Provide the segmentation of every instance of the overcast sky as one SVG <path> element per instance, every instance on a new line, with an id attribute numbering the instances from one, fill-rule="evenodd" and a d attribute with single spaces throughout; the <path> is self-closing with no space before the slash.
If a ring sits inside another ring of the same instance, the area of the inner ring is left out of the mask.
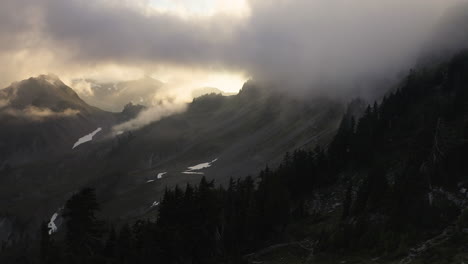
<path id="1" fill-rule="evenodd" d="M 225 90 L 238 90 L 246 78 L 287 84 L 288 88 L 323 89 L 320 84 L 335 82 L 338 87 L 340 83 L 354 83 L 367 78 L 381 78 L 395 74 L 413 65 L 423 49 L 433 38 L 435 29 L 440 27 L 441 18 L 452 12 L 454 5 L 467 2 L 463 0 L 236 0 L 4 0 L 0 1 L 0 84 L 2 88 L 11 82 L 42 73 L 55 73 L 65 80 L 75 78 L 129 79 L 148 74 L 164 81 L 178 81 L 194 86 L 216 86 Z"/>

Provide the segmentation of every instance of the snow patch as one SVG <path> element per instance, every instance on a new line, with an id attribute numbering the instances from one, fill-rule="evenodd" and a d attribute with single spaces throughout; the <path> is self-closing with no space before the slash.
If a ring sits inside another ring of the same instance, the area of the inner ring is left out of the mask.
<path id="1" fill-rule="evenodd" d="M 213 160 L 212 161 L 203 163 L 188 167 L 187 170 L 182 172 L 184 174 L 189 174 L 204 175 L 204 173 L 198 171 L 200 170 L 211 167 L 215 161 L 216 162 L 219 159 L 217 158 Z"/>
<path id="2" fill-rule="evenodd" d="M 55 223 L 56 218 L 57 220 L 58 214 L 59 213 L 54 213 L 51 218 L 49 223 L 48 224 L 49 231 L 49 235 L 51 235 L 56 232 L 57 232 L 58 228 Z"/>
<path id="3" fill-rule="evenodd" d="M 217 158 L 211 161 L 212 162 L 207 162 L 203 163 L 193 166 L 188 167 L 188 171 L 193 171 L 200 170 L 211 167 L 215 161 L 216 162 L 219 159 Z"/>
<path id="4" fill-rule="evenodd" d="M 102 128 L 100 127 L 96 129 L 96 130 L 89 134 L 85 136 L 80 138 L 73 146 L 72 149 L 73 149 L 82 144 L 87 142 L 91 141 L 96 134 L 102 130 Z"/>
<path id="5" fill-rule="evenodd" d="M 160 172 L 162 173 L 158 173 L 156 177 L 158 180 L 161 179 L 162 179 L 162 177 L 168 172 Z M 155 181 L 155 179 L 150 179 L 145 183 L 150 183 Z"/>
<path id="6" fill-rule="evenodd" d="M 159 201 L 154 201 L 152 205 L 151 206 L 151 207 L 155 207 L 159 205 Z"/>

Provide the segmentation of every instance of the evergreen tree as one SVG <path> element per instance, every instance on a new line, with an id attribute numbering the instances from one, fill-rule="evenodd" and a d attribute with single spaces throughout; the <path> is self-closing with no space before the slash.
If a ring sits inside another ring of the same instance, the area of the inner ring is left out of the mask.
<path id="1" fill-rule="evenodd" d="M 90 261 L 99 251 L 101 247 L 102 226 L 102 222 L 97 219 L 95 214 L 99 209 L 94 189 L 89 188 L 85 188 L 75 194 L 66 202 L 63 216 L 65 220 L 66 232 L 66 240 L 69 252 L 77 262 L 83 262 Z"/>

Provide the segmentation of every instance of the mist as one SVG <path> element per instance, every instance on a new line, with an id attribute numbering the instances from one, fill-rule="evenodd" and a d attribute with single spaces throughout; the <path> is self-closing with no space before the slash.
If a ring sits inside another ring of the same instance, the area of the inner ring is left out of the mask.
<path id="1" fill-rule="evenodd" d="M 42 108 L 31 106 L 29 106 L 24 109 L 19 110 L 11 108 L 6 109 L 2 114 L 8 115 L 12 116 L 16 118 L 27 119 L 31 121 L 43 121 L 47 119 L 75 116 L 79 114 L 79 110 L 69 109 L 69 108 L 62 111 L 54 111 L 48 108 Z"/>
<path id="2" fill-rule="evenodd" d="M 142 111 L 137 117 L 133 119 L 113 127 L 113 131 L 116 135 L 126 131 L 135 130 L 139 128 L 147 125 L 153 122 L 158 121 L 163 118 L 171 115 L 185 111 L 187 103 L 178 101 L 165 100 L 156 105 L 152 106 L 147 109 Z"/>
<path id="3" fill-rule="evenodd" d="M 25 0 L 18 1 L 8 0 L 2 4 L 0 32 L 1 37 L 9 36 L 9 40 L 0 45 L 0 57 L 4 65 L 13 65 L 0 69 L 0 80 L 12 81 L 19 76 L 44 71 L 71 76 L 84 74 L 88 68 L 98 69 L 103 65 L 122 67 L 142 68 L 145 74 L 157 75 L 160 67 L 183 67 L 200 71 L 220 71 L 243 72 L 253 79 L 293 93 L 331 94 L 348 96 L 353 91 L 371 92 L 374 83 L 391 79 L 412 67 L 422 55 L 434 50 L 447 49 L 453 50 L 466 47 L 459 22 L 466 13 L 466 0 L 447 0 L 380 1 L 362 0 L 355 1 L 333 0 L 247 1 L 249 12 L 243 16 L 231 15 L 225 12 L 202 16 L 183 17 L 176 14 L 152 10 L 147 1 L 98 0 L 92 2 L 81 0 L 43 0 L 39 1 Z M 12 16 L 15 11 L 20 15 Z M 11 69 L 21 69 L 16 72 Z"/>

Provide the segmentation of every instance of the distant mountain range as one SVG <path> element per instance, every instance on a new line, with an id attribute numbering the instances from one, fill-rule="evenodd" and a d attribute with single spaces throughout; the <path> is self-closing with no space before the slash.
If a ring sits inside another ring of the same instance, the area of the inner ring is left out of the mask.
<path id="1" fill-rule="evenodd" d="M 154 104 L 158 94 L 161 94 L 164 84 L 160 81 L 147 76 L 140 79 L 127 81 L 115 82 L 101 82 L 91 79 L 79 79 L 72 81 L 71 86 L 76 87 L 79 92 L 81 97 L 90 104 L 99 107 L 108 111 L 117 112 L 122 111 L 123 107 L 130 102 L 134 104 L 138 104 L 148 106 Z"/>
<path id="2" fill-rule="evenodd" d="M 71 82 L 71 87 L 75 88 L 81 98 L 91 105 L 95 106 L 108 111 L 115 112 L 120 112 L 126 104 L 130 103 L 149 107 L 158 104 L 162 101 L 167 100 L 173 100 L 173 93 L 169 92 L 171 88 L 167 84 L 146 75 L 145 77 L 135 80 L 108 82 L 103 82 L 91 79 L 76 79 Z M 191 93 L 189 92 L 188 96 L 194 98 L 213 93 L 227 96 L 237 94 L 235 93 L 227 93 L 217 88 L 211 87 L 194 88 Z"/>

